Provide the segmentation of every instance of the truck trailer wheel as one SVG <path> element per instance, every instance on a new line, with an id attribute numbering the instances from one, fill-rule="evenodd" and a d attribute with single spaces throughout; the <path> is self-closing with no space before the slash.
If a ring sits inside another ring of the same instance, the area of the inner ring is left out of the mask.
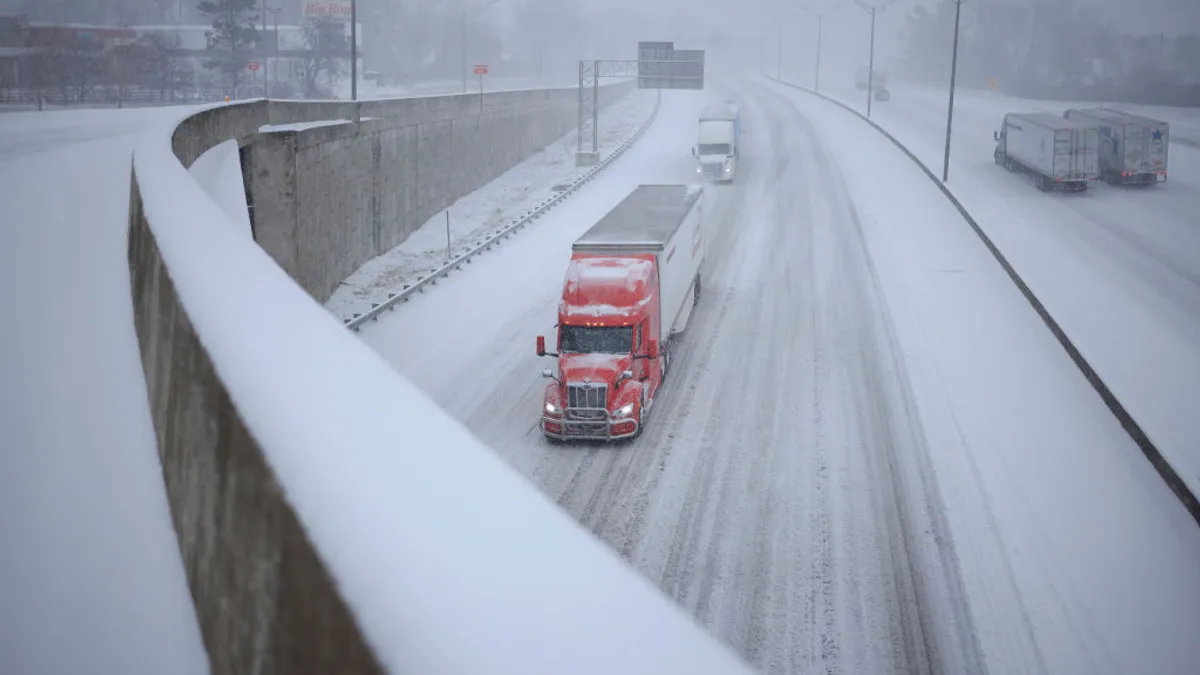
<path id="1" fill-rule="evenodd" d="M 694 287 L 694 303 L 698 303 L 700 299 L 701 295 L 701 278 L 699 274 L 697 274 L 694 280 L 693 289 Z"/>

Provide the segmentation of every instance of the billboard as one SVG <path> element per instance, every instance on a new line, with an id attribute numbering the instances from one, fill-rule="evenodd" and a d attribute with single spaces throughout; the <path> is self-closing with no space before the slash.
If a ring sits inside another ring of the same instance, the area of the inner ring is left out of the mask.
<path id="1" fill-rule="evenodd" d="M 302 7 L 303 19 L 316 19 L 327 17 L 342 21 L 349 21 L 351 16 L 351 0 L 304 0 Z"/>
<path id="2" fill-rule="evenodd" d="M 643 89 L 704 89 L 704 58 L 705 54 L 703 50 L 676 50 L 672 42 L 638 42 L 638 88 Z"/>

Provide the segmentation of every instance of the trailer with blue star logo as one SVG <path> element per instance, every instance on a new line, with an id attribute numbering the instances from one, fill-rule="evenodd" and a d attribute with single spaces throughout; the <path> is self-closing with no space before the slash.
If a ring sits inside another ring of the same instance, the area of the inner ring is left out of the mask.
<path id="1" fill-rule="evenodd" d="M 1152 185 L 1167 178 L 1169 135 L 1169 123 L 1111 108 L 1068 109 L 1062 117 L 1094 125 L 1099 128 L 1100 142 L 1099 157 L 1102 180 L 1114 185 Z"/>

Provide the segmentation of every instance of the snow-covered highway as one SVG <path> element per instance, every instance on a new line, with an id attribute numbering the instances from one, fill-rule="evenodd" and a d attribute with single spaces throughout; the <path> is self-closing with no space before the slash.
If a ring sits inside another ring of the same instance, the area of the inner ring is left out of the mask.
<path id="1" fill-rule="evenodd" d="M 1196 110 L 1157 108 L 1142 111 L 1162 115 L 1172 127 L 1168 181 L 1146 189 L 1113 187 L 1099 182 L 1088 193 L 1072 195 L 1042 194 L 1018 175 L 1005 172 L 992 162 L 992 134 L 1007 111 L 1045 111 L 1060 114 L 1067 108 L 1085 105 L 1014 99 L 983 92 L 960 91 L 956 99 L 949 186 L 1011 262 L 1194 494 L 1200 492 L 1200 418 L 1193 413 L 1200 398 L 1200 231 L 1200 150 L 1179 140 L 1197 141 Z M 894 135 L 940 175 L 944 151 L 946 92 L 896 85 L 891 102 L 873 104 L 873 119 Z M 822 91 L 864 111 L 866 93 L 830 85 Z"/>
<path id="2" fill-rule="evenodd" d="M 1200 658 L 1200 531 L 940 190 L 884 138 L 844 109 L 749 74 L 712 81 L 705 93 L 665 92 L 657 119 L 642 139 L 593 182 L 525 230 L 361 331 L 361 339 L 726 643 L 767 673 L 1192 675 Z M 0 454 L 0 664 L 22 672 L 204 672 L 205 658 L 165 499 L 131 313 L 125 236 L 132 134 L 155 119 L 144 111 L 98 111 L 95 124 L 34 125 L 0 135 L 5 202 L 11 205 L 2 243 L 7 315 L 21 319 L 3 341 L 1 426 L 7 451 Z M 1173 148 L 1171 183 L 1142 193 L 1103 189 L 1073 198 L 1042 194 L 990 164 L 992 106 L 966 101 L 951 182 L 1064 322 L 1166 449 L 1188 449 L 1200 426 L 1187 414 L 1200 391 L 1197 233 L 1186 218 L 1200 207 L 1200 153 Z M 627 446 L 550 445 L 536 428 L 544 381 L 533 338 L 550 334 L 571 242 L 639 183 L 696 183 L 691 146 L 698 111 L 714 97 L 737 100 L 745 117 L 744 160 L 734 185 L 706 187 L 704 292 L 644 435 Z M 934 100 L 898 95 L 876 113 L 933 166 L 940 157 Z M 318 530 L 338 533 L 348 558 L 402 570 L 403 536 L 357 548 L 379 525 L 370 517 L 326 518 Z M 362 490 L 386 502 L 331 502 L 325 514 L 413 512 L 387 479 L 360 472 Z M 455 481 L 427 481 L 429 492 L 477 504 L 489 493 L 470 468 L 447 463 Z M 357 453 L 320 457 L 345 470 L 321 490 L 338 498 L 365 463 Z M 504 539 L 520 568 L 547 546 L 542 530 L 526 525 L 527 538 Z M 365 455 L 392 461 L 425 448 L 418 433 L 409 444 L 367 444 Z M 445 568 L 467 568 L 501 588 L 508 577 L 466 555 Z M 384 599 L 363 565 L 351 586 Z M 286 389 L 255 362 L 238 374 Z M 513 648 L 502 629 L 485 640 L 497 654 Z M 374 409 L 371 421 L 402 428 L 403 405 L 394 420 Z M 348 402 L 378 392 L 329 387 Z M 432 546 L 425 561 L 455 555 L 450 546 Z M 287 406 L 266 395 L 254 401 L 260 410 Z M 440 620 L 454 622 L 454 605 L 444 604 Z M 450 527 L 429 527 L 440 543 Z M 272 324 L 286 335 L 288 313 Z M 376 636 L 398 629 L 375 622 Z M 504 591 L 523 599 L 519 581 Z"/>
<path id="3" fill-rule="evenodd" d="M 363 339 L 719 635 L 766 672 L 908 672 L 1187 673 L 1200 654 L 1189 629 L 1200 621 L 1200 533 L 944 196 L 892 146 L 847 113 L 764 81 L 739 80 L 711 94 L 666 93 L 656 125 L 604 177 L 514 239 L 363 331 Z M 695 181 L 689 154 L 694 118 L 707 96 L 734 97 L 745 105 L 747 151 L 737 183 L 709 188 L 706 224 L 711 242 L 702 300 L 645 434 L 629 447 L 558 447 L 545 444 L 535 424 L 543 386 L 533 337 L 550 332 L 570 242 L 638 183 Z"/>

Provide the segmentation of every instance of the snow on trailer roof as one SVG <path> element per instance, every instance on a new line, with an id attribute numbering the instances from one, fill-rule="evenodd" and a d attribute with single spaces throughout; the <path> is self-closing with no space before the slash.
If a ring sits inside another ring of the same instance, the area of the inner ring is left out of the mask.
<path id="1" fill-rule="evenodd" d="M 713 103 L 706 106 L 702 111 L 699 118 L 700 121 L 711 120 L 728 120 L 735 119 L 738 114 L 737 107 L 733 104 L 726 101 L 721 103 Z"/>
<path id="2" fill-rule="evenodd" d="M 1167 122 L 1132 113 L 1123 110 L 1110 108 L 1089 108 L 1085 109 L 1072 109 L 1067 112 L 1077 112 L 1083 115 L 1094 117 L 1102 120 L 1119 124 L 1124 123 L 1134 123 L 1147 124 L 1153 126 L 1168 126 Z"/>
<path id="3" fill-rule="evenodd" d="M 573 245 L 573 250 L 585 249 L 594 245 L 606 246 L 631 245 L 662 248 L 669 241 L 698 200 L 703 191 L 702 186 L 674 185 L 640 185 L 578 239 Z"/>
<path id="4" fill-rule="evenodd" d="M 1065 119 L 1055 114 L 1046 112 L 1031 112 L 1029 113 L 1009 113 L 1005 118 L 1020 120 L 1053 129 L 1072 129 L 1081 127 L 1080 122 Z"/>

